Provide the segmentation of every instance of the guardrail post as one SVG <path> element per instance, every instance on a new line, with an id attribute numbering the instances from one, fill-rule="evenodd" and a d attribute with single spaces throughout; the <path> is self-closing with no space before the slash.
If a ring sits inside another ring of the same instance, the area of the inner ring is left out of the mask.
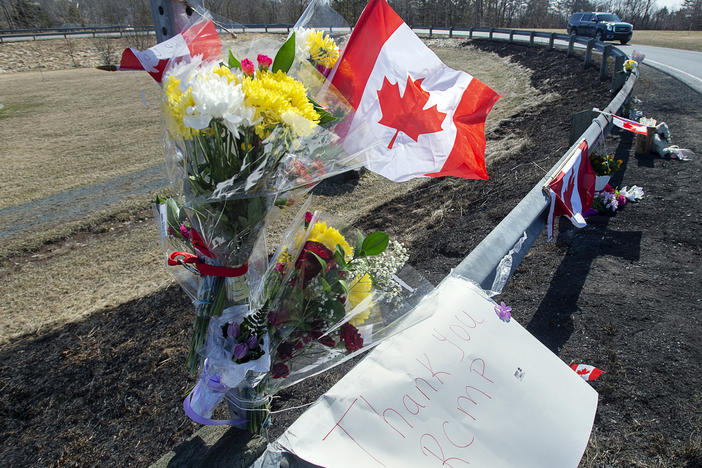
<path id="1" fill-rule="evenodd" d="M 267 34 L 268 31 L 268 24 L 265 24 L 264 29 Z"/>
<path id="2" fill-rule="evenodd" d="M 512 41 L 513 43 L 514 31 L 514 30 L 510 30 L 509 39 L 510 44 Z"/>
<path id="3" fill-rule="evenodd" d="M 627 78 L 627 74 L 623 70 L 623 65 L 625 60 L 625 56 L 617 56 L 615 60 L 614 71 L 612 78 L 612 92 L 616 93 L 623 87 L 625 83 Z"/>
<path id="4" fill-rule="evenodd" d="M 602 52 L 602 58 L 600 68 L 600 80 L 604 81 L 608 78 L 609 72 L 608 68 L 610 53 L 611 55 L 612 46 L 611 44 L 609 45 L 605 45 Z"/>
<path id="5" fill-rule="evenodd" d="M 570 56 L 569 57 L 573 55 L 574 47 L 574 45 L 576 37 L 575 35 L 571 35 L 569 40 L 569 44 L 568 49 L 567 56 Z"/>
<path id="6" fill-rule="evenodd" d="M 492 40 L 493 40 L 493 36 L 494 28 L 490 28 L 489 35 L 489 39 Z"/>
<path id="7" fill-rule="evenodd" d="M 429 37 L 432 38 L 433 30 L 433 26 L 430 26 L 429 31 Z"/>
<path id="8" fill-rule="evenodd" d="M 535 32 L 531 30 L 529 42 L 529 46 L 532 47 L 534 46 L 534 42 Z"/>
<path id="9" fill-rule="evenodd" d="M 586 68 L 590 66 L 592 61 L 592 52 L 594 45 L 595 41 L 594 39 L 590 39 L 587 44 L 585 56 L 584 61 L 584 67 Z"/>
<path id="10" fill-rule="evenodd" d="M 473 29 L 475 29 L 471 27 L 469 30 L 469 39 L 472 39 L 473 33 Z"/>
<path id="11" fill-rule="evenodd" d="M 453 29 L 455 28 L 451 27 L 449 30 L 449 38 L 452 38 L 453 36 Z"/>
<path id="12" fill-rule="evenodd" d="M 549 43 L 549 49 L 554 49 L 555 32 L 550 34 Z"/>

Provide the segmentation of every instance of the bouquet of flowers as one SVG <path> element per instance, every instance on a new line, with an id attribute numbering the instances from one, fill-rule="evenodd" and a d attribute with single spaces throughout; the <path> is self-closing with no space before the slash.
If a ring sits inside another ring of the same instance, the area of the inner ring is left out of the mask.
<path id="1" fill-rule="evenodd" d="M 601 176 L 610 175 L 620 169 L 623 162 L 622 160 L 615 160 L 614 157 L 608 154 L 604 153 L 599 154 L 595 153 L 595 154 L 590 155 L 590 163 L 596 175 Z"/>
<path id="2" fill-rule="evenodd" d="M 332 127 L 339 121 L 307 94 L 307 87 L 289 72 L 295 58 L 295 34 L 279 49 L 274 59 L 262 54 L 257 55 L 257 66 L 249 59 L 239 60 L 230 52 L 227 64 L 217 61 L 204 62 L 198 57 L 176 63 L 164 72 L 163 112 L 167 130 L 166 145 L 169 174 L 179 195 L 161 205 L 162 218 L 178 248 L 167 245 L 170 264 L 187 264 L 200 281 L 181 277 L 196 300 L 197 312 L 187 365 L 191 375 L 196 373 L 202 361 L 201 352 L 210 318 L 219 315 L 227 305 L 248 303 L 250 286 L 256 282 L 256 272 L 249 273 L 250 262 L 262 249 L 254 248 L 274 207 L 284 207 L 300 196 L 322 178 L 357 167 L 354 156 L 345 154 Z M 335 102 L 335 113 L 344 115 L 343 103 Z M 327 66 L 332 64 L 332 58 L 325 58 Z"/>
<path id="3" fill-rule="evenodd" d="M 252 293 L 250 310 L 245 307 L 230 307 L 210 322 L 204 353 L 206 363 L 198 384 L 185 401 L 186 410 L 193 419 L 208 418 L 226 395 L 233 417 L 228 423 L 248 428 L 251 433 L 258 433 L 266 424 L 271 396 L 278 390 L 323 371 L 370 348 L 388 336 L 425 317 L 404 318 L 411 301 L 405 300 L 413 293 L 417 298 L 418 292 L 396 276 L 403 267 L 408 257 L 406 249 L 399 242 L 390 242 L 386 233 L 376 232 L 364 236 L 357 232 L 354 248 L 349 244 L 343 234 L 318 216 L 303 209 L 291 225 L 281 245 L 269 264 L 258 288 Z"/>
<path id="4" fill-rule="evenodd" d="M 644 193 L 642 188 L 635 185 L 630 188 L 626 187 L 619 189 L 614 189 L 611 185 L 607 184 L 602 192 L 596 193 L 593 201 L 591 210 L 594 210 L 590 214 L 607 212 L 614 213 L 628 202 L 634 202 L 643 198 Z"/>
<path id="5" fill-rule="evenodd" d="M 407 259 L 406 250 L 383 233 L 358 234 L 353 248 L 338 230 L 303 209 L 289 228 L 273 260 L 268 261 L 264 230 L 279 209 L 301 202 L 306 192 L 323 178 L 361 166 L 362 159 L 356 154 L 347 154 L 335 129 L 351 109 L 324 79 L 338 57 L 338 47 L 325 33 L 297 28 L 272 57 L 262 54 L 240 60 L 230 51 L 226 61 L 188 57 L 168 65 L 163 74 L 163 107 L 167 169 L 176 194 L 167 200 L 158 200 L 155 212 L 168 262 L 174 277 L 194 300 L 196 314 L 186 365 L 191 375 L 199 375 L 199 380 L 184 402 L 184 409 L 193 420 L 206 424 L 224 423 L 210 420 L 213 410 L 226 397 L 233 418 L 224 422 L 260 432 L 268 419 L 270 399 L 276 390 L 322 371 L 370 347 L 423 317 L 406 318 L 411 301 L 396 301 L 403 286 L 420 297 L 427 289 L 411 287 L 396 275 Z"/>

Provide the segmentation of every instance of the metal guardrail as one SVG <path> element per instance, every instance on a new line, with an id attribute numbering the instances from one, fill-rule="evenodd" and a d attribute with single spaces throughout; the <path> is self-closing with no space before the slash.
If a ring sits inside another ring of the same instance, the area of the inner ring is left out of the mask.
<path id="1" fill-rule="evenodd" d="M 73 27 L 63 28 L 48 28 L 0 30 L 0 43 L 5 42 L 13 42 L 19 40 L 36 40 L 39 38 L 49 38 L 59 36 L 66 38 L 69 36 L 82 36 L 89 35 L 93 37 L 120 35 L 120 37 L 131 34 L 153 34 L 154 30 L 153 26 L 132 26 L 112 25 L 110 26 Z"/>
<path id="2" fill-rule="evenodd" d="M 473 250 L 456 268 L 456 272 L 473 280 L 487 290 L 491 289 L 500 263 L 526 234 L 519 250 L 512 254 L 509 278 L 527 253 L 544 228 L 546 221 L 545 212 L 550 204 L 550 198 L 541 189 L 574 152 L 581 140 L 586 140 L 590 148 L 594 147 L 598 140 L 606 135 L 611 127 L 612 117 L 601 113 L 560 159 L 517 205 Z M 510 34 L 510 42 L 515 35 L 530 37 L 530 44 L 534 44 L 533 37 L 549 37 L 549 47 L 554 48 L 553 39 L 568 40 L 570 55 L 574 43 L 579 43 L 587 46 L 585 60 L 591 57 L 588 52 L 594 49 L 603 51 L 602 66 L 606 70 L 608 56 L 627 57 L 625 53 L 616 48 L 602 44 L 591 39 L 557 34 L 541 33 L 532 31 L 498 30 L 491 28 L 481 28 L 482 32 L 493 30 L 490 39 L 495 40 L 494 33 Z M 630 95 L 638 76 L 632 72 L 627 78 L 622 87 L 606 108 L 605 112 L 616 113 L 624 104 Z"/>

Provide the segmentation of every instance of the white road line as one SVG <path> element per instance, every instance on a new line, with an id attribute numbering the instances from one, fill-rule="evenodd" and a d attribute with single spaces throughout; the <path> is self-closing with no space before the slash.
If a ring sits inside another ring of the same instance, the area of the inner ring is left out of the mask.
<path id="1" fill-rule="evenodd" d="M 696 76 L 679 69 L 666 64 L 661 63 L 650 59 L 645 57 L 643 64 L 649 63 L 674 71 L 675 73 L 679 73 L 687 76 L 702 83 L 702 79 Z"/>

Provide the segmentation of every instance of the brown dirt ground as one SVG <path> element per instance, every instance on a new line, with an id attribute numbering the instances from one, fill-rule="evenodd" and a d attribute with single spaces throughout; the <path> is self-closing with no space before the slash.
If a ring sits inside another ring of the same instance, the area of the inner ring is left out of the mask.
<path id="1" fill-rule="evenodd" d="M 595 216 L 586 228 L 577 231 L 562 222 L 557 243 L 538 241 L 508 284 L 501 298 L 513 307 L 514 317 L 567 362 L 573 359 L 592 364 L 608 372 L 593 384 L 601 397 L 592 440 L 581 466 L 702 466 L 702 392 L 702 375 L 695 369 L 702 351 L 699 316 L 701 297 L 700 187 L 701 160 L 685 163 L 635 155 L 630 135 L 613 135 L 606 144 L 625 162 L 625 169 L 614 176 L 614 184 L 643 186 L 647 197 L 612 216 Z M 190 381 L 182 368 L 193 308 L 180 290 L 172 287 L 102 312 L 48 334 L 16 340 L 0 348 L 0 387 L 4 394 L 0 409 L 5 424 L 0 436 L 0 466 L 146 465 L 184 440 L 199 427 L 184 416 L 180 405 Z M 411 264 L 434 283 L 447 274 L 513 207 L 567 148 L 571 113 L 592 107 L 605 107 L 607 84 L 596 82 L 597 69 L 582 70 L 582 63 L 560 53 L 518 46 L 480 44 L 482 48 L 513 55 L 516 61 L 535 70 L 532 83 L 537 89 L 561 94 L 559 101 L 531 109 L 493 131 L 533 137 L 532 143 L 516 154 L 489 165 L 490 181 L 432 180 L 421 189 L 389 202 L 358 227 L 366 229 L 382 228 L 402 239 L 410 239 Z M 675 143 L 698 150 L 702 147 L 700 124 L 689 116 L 699 112 L 702 97 L 663 74 L 645 67 L 636 91 L 647 114 L 670 123 Z M 315 399 L 339 377 L 343 368 L 281 392 L 277 408 L 293 407 Z M 300 412 L 277 413 L 270 436 L 279 435 Z"/>

